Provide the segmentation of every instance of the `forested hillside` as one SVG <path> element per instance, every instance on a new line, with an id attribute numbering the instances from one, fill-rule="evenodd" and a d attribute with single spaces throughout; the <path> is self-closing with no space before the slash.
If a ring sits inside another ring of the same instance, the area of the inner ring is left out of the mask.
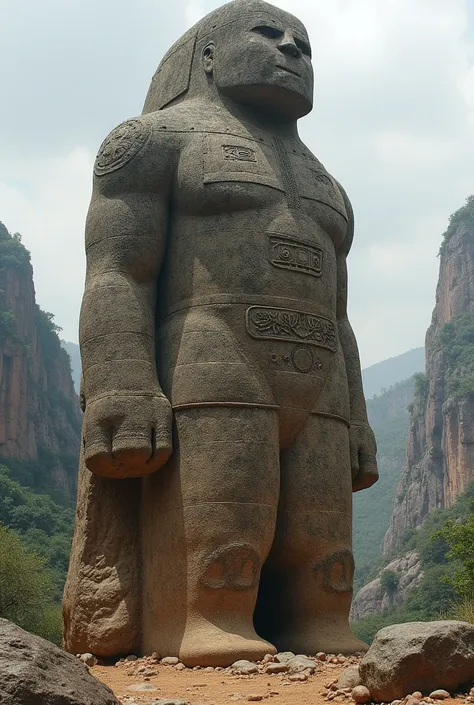
<path id="1" fill-rule="evenodd" d="M 0 222 L 0 615 L 57 640 L 59 636 L 59 603 L 68 562 L 73 522 L 81 420 L 81 414 L 72 381 L 69 358 L 61 346 L 52 314 L 42 311 L 36 303 L 30 254 L 22 244 L 20 235 L 11 235 Z"/>
<path id="2" fill-rule="evenodd" d="M 408 408 L 413 398 L 414 386 L 413 377 L 395 385 L 381 394 L 367 401 L 369 419 L 376 436 L 378 449 L 379 481 L 369 489 L 354 495 L 354 550 L 356 565 L 356 590 L 363 585 L 381 552 L 381 544 L 388 526 L 394 497 L 404 466 L 409 419 Z"/>
<path id="3" fill-rule="evenodd" d="M 424 347 L 419 347 L 397 356 L 382 361 L 364 369 L 362 373 L 364 392 L 366 399 L 370 399 L 376 395 L 380 395 L 394 385 L 410 378 L 416 373 L 425 371 L 425 358 Z"/>

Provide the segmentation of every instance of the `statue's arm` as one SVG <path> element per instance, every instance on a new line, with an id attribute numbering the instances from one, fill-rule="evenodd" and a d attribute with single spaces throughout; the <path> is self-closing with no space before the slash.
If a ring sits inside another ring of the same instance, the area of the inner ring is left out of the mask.
<path id="1" fill-rule="evenodd" d="M 369 487 L 377 481 L 378 477 L 376 458 L 376 444 L 373 432 L 369 425 L 363 388 L 361 368 L 357 342 L 347 314 L 348 281 L 347 268 L 347 256 L 351 246 L 354 232 L 354 221 L 352 207 L 345 193 L 341 188 L 346 204 L 346 209 L 349 217 L 347 235 L 337 256 L 337 317 L 339 337 L 344 357 L 349 390 L 350 406 L 350 442 L 351 464 L 353 483 L 353 491 L 358 491 Z"/>
<path id="2" fill-rule="evenodd" d="M 106 166 L 95 176 L 92 197 L 86 224 L 86 282 L 80 317 L 80 340 L 83 374 L 82 392 L 84 409 L 83 439 L 85 463 L 89 470 L 100 475 L 119 478 L 141 476 L 152 472 L 165 463 L 171 452 L 171 408 L 160 387 L 155 360 L 155 311 L 157 282 L 163 258 L 167 225 L 170 173 L 165 149 L 158 165 L 154 164 L 156 145 L 148 144 L 118 169 L 107 171 L 107 154 L 101 159 Z"/>

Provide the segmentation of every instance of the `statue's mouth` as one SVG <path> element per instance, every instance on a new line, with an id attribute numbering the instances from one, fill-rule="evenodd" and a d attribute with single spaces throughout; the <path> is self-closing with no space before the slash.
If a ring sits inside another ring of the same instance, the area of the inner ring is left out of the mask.
<path id="1" fill-rule="evenodd" d="M 278 68 L 298 77 L 301 77 L 300 73 L 286 66 L 285 66 L 278 64 L 277 63 L 277 68 Z"/>

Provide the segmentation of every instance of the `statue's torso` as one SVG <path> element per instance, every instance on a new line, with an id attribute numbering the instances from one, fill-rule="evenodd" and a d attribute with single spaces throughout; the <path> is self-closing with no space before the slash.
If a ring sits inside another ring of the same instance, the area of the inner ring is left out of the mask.
<path id="1" fill-rule="evenodd" d="M 231 119 L 221 127 L 196 130 L 185 140 L 176 174 L 166 256 L 160 280 L 158 310 L 159 367 L 163 385 L 175 406 L 197 402 L 244 402 L 312 409 L 317 402 L 327 377 L 342 365 L 336 322 L 336 254 L 346 235 L 348 219 L 343 197 L 336 183 L 298 139 L 285 141 L 258 130 L 251 133 L 239 122 Z"/>

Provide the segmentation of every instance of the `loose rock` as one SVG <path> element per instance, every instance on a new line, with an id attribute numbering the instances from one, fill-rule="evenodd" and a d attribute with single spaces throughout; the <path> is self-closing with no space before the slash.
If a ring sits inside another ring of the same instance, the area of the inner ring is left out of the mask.
<path id="1" fill-rule="evenodd" d="M 167 666 L 175 666 L 179 664 L 180 662 L 178 658 L 176 657 L 168 656 L 170 657 L 165 657 L 161 659 L 161 664 Z"/>
<path id="2" fill-rule="evenodd" d="M 277 653 L 275 657 L 276 661 L 280 663 L 286 663 L 291 659 L 295 657 L 295 654 L 292 652 L 280 652 L 282 653 Z"/>
<path id="3" fill-rule="evenodd" d="M 262 701 L 264 697 L 265 696 L 259 695 L 249 695 L 247 699 L 247 700 L 251 702 L 258 701 Z"/>
<path id="4" fill-rule="evenodd" d="M 97 660 L 95 656 L 93 654 L 89 653 L 85 653 L 81 655 L 80 656 L 80 660 L 88 666 L 92 667 L 96 665 L 97 664 Z"/>
<path id="5" fill-rule="evenodd" d="M 364 686 L 356 686 L 352 691 L 351 695 L 354 702 L 362 705 L 371 701 L 372 697 L 370 691 Z"/>
<path id="6" fill-rule="evenodd" d="M 138 656 L 131 654 L 127 656 L 126 656 L 125 660 L 129 662 L 133 662 L 138 660 Z"/>
<path id="7" fill-rule="evenodd" d="M 153 700 L 152 705 L 186 705 L 186 701 L 181 699 L 159 699 L 154 701 Z"/>
<path id="8" fill-rule="evenodd" d="M 275 674 L 288 672 L 290 669 L 288 663 L 278 662 L 280 663 L 271 663 L 266 666 L 266 668 L 265 672 L 269 674 Z"/>
<path id="9" fill-rule="evenodd" d="M 376 701 L 391 702 L 417 690 L 424 692 L 431 692 L 438 689 L 453 691 L 474 677 L 474 625 L 456 621 L 437 621 L 439 622 L 396 624 L 378 631 L 369 650 L 361 662 L 359 667 L 362 682 L 367 686 Z"/>
<path id="10" fill-rule="evenodd" d="M 256 664 L 246 660 L 241 660 L 233 663 L 231 667 L 232 671 L 235 673 L 243 675 L 250 675 L 258 672 L 258 668 Z"/>
<path id="11" fill-rule="evenodd" d="M 306 670 L 310 671 L 312 674 L 316 669 L 316 662 L 313 660 L 303 655 L 298 655 L 293 657 L 286 662 L 292 673 L 300 672 Z"/>
<path id="12" fill-rule="evenodd" d="M 338 687 L 342 689 L 347 688 L 352 689 L 362 684 L 360 676 L 358 664 L 347 668 L 342 672 L 337 683 Z"/>
<path id="13" fill-rule="evenodd" d="M 322 652 L 318 652 L 316 655 L 316 659 L 319 661 L 323 662 L 327 660 L 327 656 L 326 653 Z"/>
<path id="14" fill-rule="evenodd" d="M 306 682 L 308 679 L 308 675 L 304 673 L 295 673 L 289 676 L 289 680 L 293 682 Z"/>
<path id="15" fill-rule="evenodd" d="M 438 689 L 432 692 L 431 692 L 429 697 L 433 699 L 434 700 L 440 700 L 449 699 L 450 695 L 446 690 L 442 689 Z M 473 676 L 474 674 L 474 670 L 473 671 Z M 474 669 L 474 665 L 473 668 Z"/>

